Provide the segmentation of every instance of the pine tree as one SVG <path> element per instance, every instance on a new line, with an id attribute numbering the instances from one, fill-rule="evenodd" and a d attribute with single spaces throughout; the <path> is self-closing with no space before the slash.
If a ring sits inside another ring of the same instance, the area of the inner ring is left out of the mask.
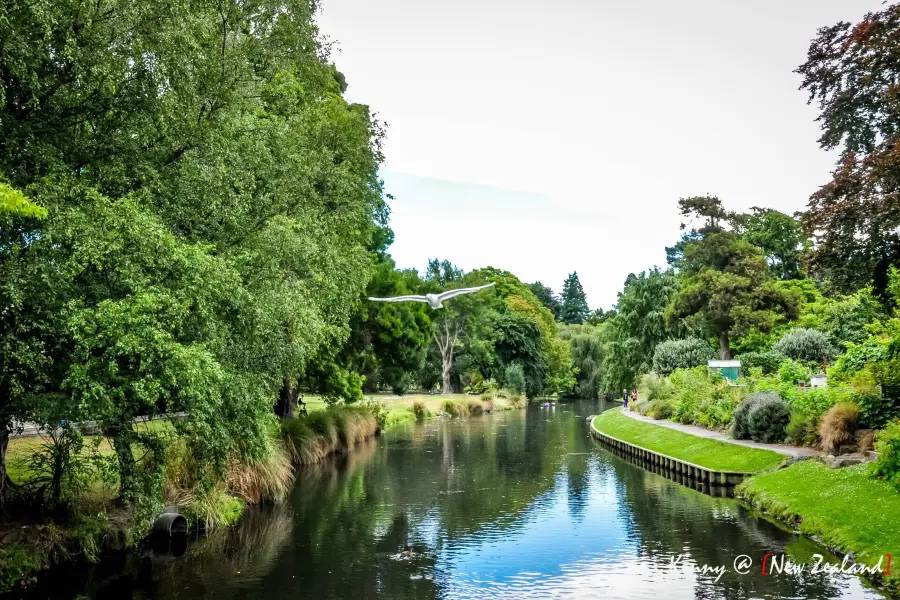
<path id="1" fill-rule="evenodd" d="M 581 324 L 586 320 L 590 313 L 585 294 L 576 272 L 572 272 L 563 284 L 562 301 L 562 307 L 560 313 L 560 320 L 565 323 L 570 324 Z"/>

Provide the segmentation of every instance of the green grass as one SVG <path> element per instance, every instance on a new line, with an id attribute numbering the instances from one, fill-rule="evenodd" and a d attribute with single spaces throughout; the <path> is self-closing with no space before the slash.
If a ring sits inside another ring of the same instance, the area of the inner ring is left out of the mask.
<path id="1" fill-rule="evenodd" d="M 714 470 L 746 472 L 755 472 L 772 468 L 781 463 L 785 456 L 771 451 L 745 447 L 715 440 L 699 437 L 664 427 L 635 420 L 623 414 L 618 410 L 609 410 L 598 416 L 594 421 L 594 426 L 600 431 L 621 440 L 635 444 L 647 449 Z"/>
<path id="2" fill-rule="evenodd" d="M 784 469 L 755 476 L 747 480 L 736 488 L 736 494 L 746 502 L 778 519 L 799 527 L 802 533 L 820 538 L 827 546 L 854 553 L 856 562 L 873 566 L 883 554 L 891 553 L 895 557 L 900 557 L 900 493 L 888 483 L 868 477 L 865 464 L 839 469 L 831 469 L 816 461 L 803 461 Z M 889 588 L 900 592 L 900 571 L 892 567 L 892 574 L 888 579 Z"/>

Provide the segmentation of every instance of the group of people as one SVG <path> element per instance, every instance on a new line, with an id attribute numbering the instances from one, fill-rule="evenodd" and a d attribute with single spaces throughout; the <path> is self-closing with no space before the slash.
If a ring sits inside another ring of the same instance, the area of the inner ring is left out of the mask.
<path id="1" fill-rule="evenodd" d="M 624 407 L 627 408 L 630 400 L 635 403 L 638 399 L 638 394 L 637 390 L 634 390 L 629 393 L 628 389 L 623 389 L 623 399 Z"/>

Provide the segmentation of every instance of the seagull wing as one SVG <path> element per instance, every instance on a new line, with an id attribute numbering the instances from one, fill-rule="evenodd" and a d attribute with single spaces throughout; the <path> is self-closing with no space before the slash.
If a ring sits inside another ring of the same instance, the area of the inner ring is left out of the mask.
<path id="1" fill-rule="evenodd" d="M 416 295 L 405 295 L 403 296 L 394 297 L 386 298 L 380 298 L 370 297 L 367 299 L 371 301 L 384 302 L 391 302 L 414 301 L 427 302 L 426 296 Z"/>
<path id="2" fill-rule="evenodd" d="M 447 291 L 439 295 L 440 300 L 443 301 L 454 297 L 459 295 L 477 292 L 478 291 L 495 285 L 495 281 L 491 283 L 483 286 L 468 288 L 460 288 Z"/>

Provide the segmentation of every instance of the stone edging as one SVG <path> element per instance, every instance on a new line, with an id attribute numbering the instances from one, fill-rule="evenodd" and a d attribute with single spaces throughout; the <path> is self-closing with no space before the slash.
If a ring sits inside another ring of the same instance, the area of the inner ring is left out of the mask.
<path id="1" fill-rule="evenodd" d="M 610 448 L 629 456 L 633 456 L 672 471 L 712 485 L 720 485 L 735 486 L 754 473 L 746 472 L 723 471 L 706 468 L 686 461 L 668 456 L 619 439 L 599 431 L 595 425 L 596 416 L 591 419 L 590 427 L 591 435 Z"/>

